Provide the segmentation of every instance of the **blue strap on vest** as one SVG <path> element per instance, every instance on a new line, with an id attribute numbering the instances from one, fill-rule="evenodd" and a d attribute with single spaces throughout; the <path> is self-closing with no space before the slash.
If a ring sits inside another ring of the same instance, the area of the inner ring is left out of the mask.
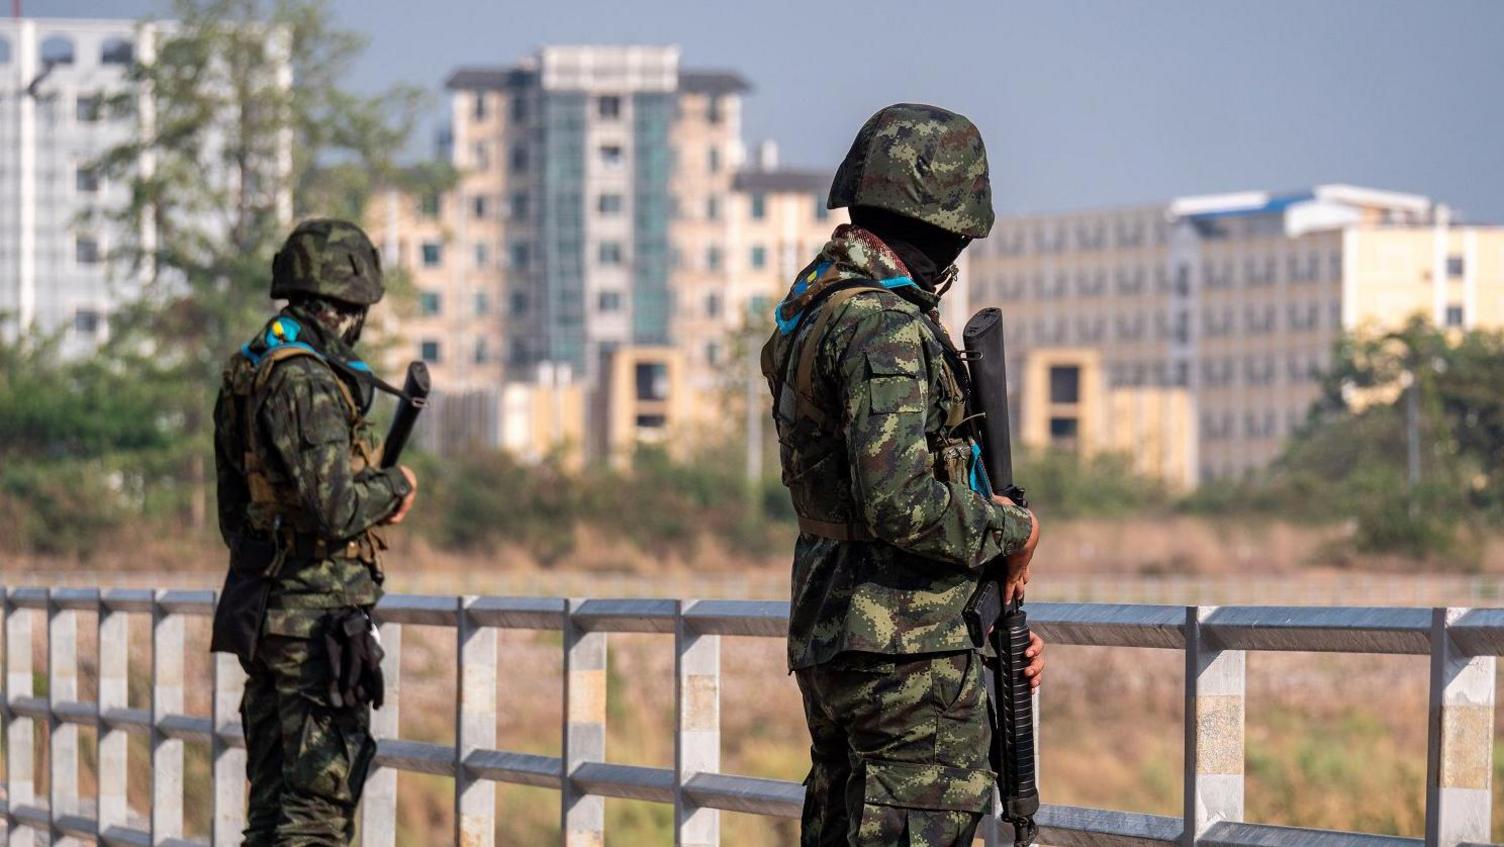
<path id="1" fill-rule="evenodd" d="M 808 291 L 810 285 L 819 279 L 830 266 L 832 262 L 822 261 L 810 272 L 797 280 L 788 298 L 774 307 L 773 315 L 780 333 L 785 336 L 795 332 L 803 315 L 803 309 L 786 318 L 782 314 L 783 306 L 788 302 L 801 296 Z M 874 281 L 878 285 L 887 290 L 916 284 L 910 276 L 898 276 Z"/>
<path id="2" fill-rule="evenodd" d="M 299 322 L 291 317 L 281 316 L 272 322 L 264 337 L 266 350 L 259 354 L 255 353 L 248 342 L 241 347 L 241 353 L 249 360 L 253 367 L 258 366 L 268 353 L 280 347 L 296 347 L 307 351 L 322 361 L 328 362 L 327 356 L 306 342 L 298 340 L 302 328 Z M 353 359 L 342 363 L 354 370 L 370 373 L 371 369 L 364 361 Z"/>
<path id="3" fill-rule="evenodd" d="M 974 491 L 990 498 L 993 492 L 990 480 L 985 473 L 982 473 L 983 467 L 981 449 L 979 444 L 973 442 L 971 446 L 971 459 L 969 473 L 969 487 Z"/>

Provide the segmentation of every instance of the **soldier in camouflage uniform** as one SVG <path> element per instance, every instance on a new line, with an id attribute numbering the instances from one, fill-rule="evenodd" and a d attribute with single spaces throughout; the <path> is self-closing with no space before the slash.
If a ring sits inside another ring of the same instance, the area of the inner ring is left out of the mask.
<path id="1" fill-rule="evenodd" d="M 344 845 L 353 837 L 353 815 L 375 749 L 367 702 L 346 702 L 335 682 L 331 642 L 335 622 L 368 613 L 381 596 L 378 525 L 399 523 L 413 502 L 417 482 L 408 468 L 378 469 L 365 418 L 372 394 L 368 370 L 352 352 L 368 310 L 384 293 L 378 253 L 360 228 L 343 221 L 311 220 L 295 228 L 273 263 L 272 297 L 288 299 L 288 305 L 229 360 L 215 410 L 219 516 L 222 534 L 230 550 L 230 568 L 215 619 L 212 650 L 237 653 L 248 675 L 241 715 L 246 736 L 250 790 L 246 845 Z"/>
<path id="2" fill-rule="evenodd" d="M 932 106 L 901 104 L 882 109 L 863 126 L 834 180 L 828 206 L 851 208 L 852 224 L 840 226 L 775 311 L 777 326 L 763 352 L 763 369 L 773 391 L 784 483 L 789 487 L 801 530 L 794 554 L 788 653 L 803 696 L 813 746 L 801 832 L 804 847 L 847 845 L 967 846 L 992 798 L 996 777 L 989 759 L 990 728 L 980 654 L 984 638 L 963 620 L 963 608 L 978 588 L 984 566 L 1002 557 L 1009 567 L 1008 594 L 1021 589 L 1039 529 L 1033 515 L 1004 498 L 988 499 L 973 489 L 974 449 L 965 424 L 966 373 L 935 309 L 954 276 L 954 262 L 970 240 L 986 236 L 993 222 L 986 156 L 979 133 L 967 118 Z M 1036 686 L 1043 667 L 1041 643 L 1033 643 L 1028 674 Z"/>

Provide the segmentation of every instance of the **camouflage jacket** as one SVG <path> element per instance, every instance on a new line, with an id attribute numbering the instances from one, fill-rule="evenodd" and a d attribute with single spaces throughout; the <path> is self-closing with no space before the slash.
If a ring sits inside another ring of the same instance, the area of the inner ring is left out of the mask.
<path id="1" fill-rule="evenodd" d="M 264 364 L 271 369 L 252 396 L 243 399 L 223 387 L 215 407 L 215 443 L 221 533 L 233 549 L 238 536 L 267 537 L 284 549 L 293 535 L 306 547 L 313 543 L 323 556 L 288 556 L 273 580 L 268 601 L 267 632 L 304 636 L 324 608 L 373 604 L 380 598 L 374 543 L 367 531 L 394 512 L 410 487 L 398 469 L 377 470 L 366 463 L 371 455 L 366 422 L 351 402 L 363 389 L 316 357 L 301 355 Z M 355 358 L 350 348 L 311 317 L 290 306 L 236 356 L 261 356 L 267 352 L 266 334 L 281 317 L 296 320 L 299 340 L 325 356 L 350 361 Z M 257 482 L 247 468 L 258 467 L 274 495 L 275 518 L 259 514 L 252 488 Z M 281 538 L 273 538 L 267 523 L 279 525 Z"/>
<path id="2" fill-rule="evenodd" d="M 764 367 L 775 390 L 774 416 L 780 438 L 782 471 L 802 526 L 794 554 L 788 648 L 791 670 L 825 662 L 843 651 L 916 654 L 978 647 L 963 619 L 963 608 L 977 588 L 983 565 L 1022 546 L 1031 526 L 1023 509 L 999 507 L 971 488 L 972 441 L 965 433 L 965 397 L 949 351 L 954 349 L 934 311 L 939 297 L 915 285 L 898 256 L 871 233 L 849 224 L 838 228 L 817 259 L 802 271 L 776 315 L 778 326 L 764 351 Z"/>

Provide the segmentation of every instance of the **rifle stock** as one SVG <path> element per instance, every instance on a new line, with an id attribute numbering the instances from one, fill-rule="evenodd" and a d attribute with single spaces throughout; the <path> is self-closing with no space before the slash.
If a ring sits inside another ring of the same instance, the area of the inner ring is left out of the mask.
<path id="1" fill-rule="evenodd" d="M 409 363 L 403 388 L 404 399 L 400 401 L 387 435 L 382 445 L 381 468 L 389 468 L 396 465 L 410 437 L 419 414 L 426 406 L 426 402 L 431 389 L 431 379 L 425 364 L 419 360 Z"/>
<path id="2" fill-rule="evenodd" d="M 990 673 L 988 688 L 996 713 L 991 756 L 998 771 L 1003 819 L 1013 826 L 1016 847 L 1026 847 L 1034 842 L 1038 830 L 1033 818 L 1039 807 L 1031 686 L 1023 673 L 1029 662 L 1026 656 L 1030 635 L 1021 597 L 1002 607 L 1004 564 L 992 564 L 968 611 L 968 623 L 980 627 L 996 654 L 997 667 Z M 971 385 L 971 414 L 980 416 L 976 429 L 982 468 L 975 481 L 984 494 L 999 493 L 1026 507 L 1023 490 L 1014 483 L 1002 311 L 990 307 L 976 312 L 963 329 L 963 342 Z"/>

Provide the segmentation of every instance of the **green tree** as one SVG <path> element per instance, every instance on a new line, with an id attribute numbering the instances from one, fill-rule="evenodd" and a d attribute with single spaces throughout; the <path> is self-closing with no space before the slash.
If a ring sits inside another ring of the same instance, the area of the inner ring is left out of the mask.
<path id="1" fill-rule="evenodd" d="M 1324 377 L 1322 395 L 1305 423 L 1266 474 L 1250 483 L 1212 488 L 1195 494 L 1191 505 L 1209 509 L 1251 508 L 1314 521 L 1352 521 L 1354 546 L 1365 551 L 1468 561 L 1479 530 L 1504 521 L 1504 334 L 1490 331 L 1458 332 L 1438 329 L 1420 318 L 1392 332 L 1349 334 L 1338 343 L 1331 371 Z"/>

